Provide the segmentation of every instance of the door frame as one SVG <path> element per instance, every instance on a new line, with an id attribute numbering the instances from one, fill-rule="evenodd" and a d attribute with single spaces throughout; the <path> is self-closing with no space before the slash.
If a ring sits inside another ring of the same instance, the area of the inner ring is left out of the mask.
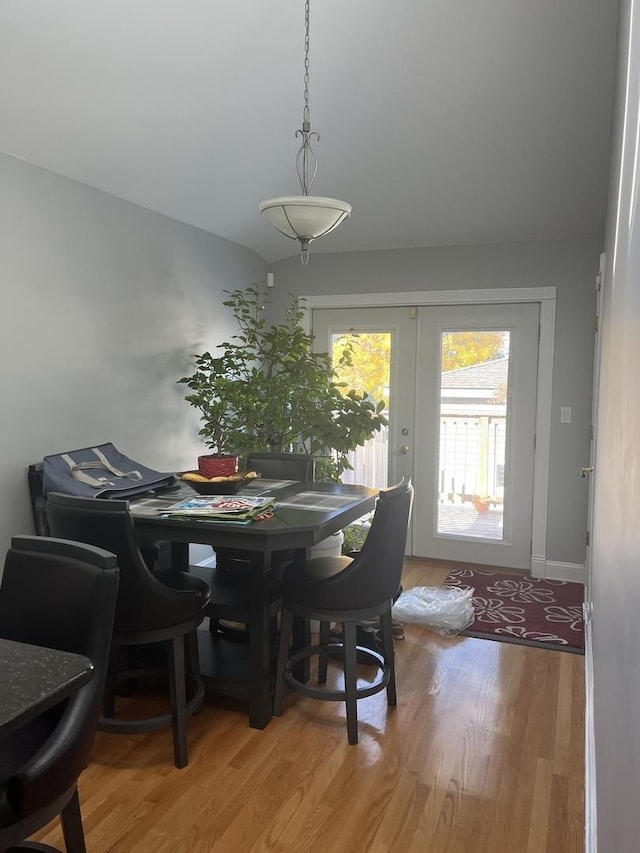
<path id="1" fill-rule="evenodd" d="M 599 412 L 599 391 L 602 353 L 601 326 L 605 284 L 606 253 L 602 252 L 600 256 L 598 273 L 595 278 L 596 306 L 594 352 L 594 369 L 592 391 L 591 440 L 589 466 L 592 468 L 589 477 L 588 512 L 586 537 L 585 574 L 586 601 L 590 602 L 592 586 L 592 563 L 593 551 L 591 539 L 593 528 L 595 497 L 597 485 L 597 472 L 596 468 L 597 452 Z"/>
<path id="2" fill-rule="evenodd" d="M 546 543 L 552 401 L 553 360 L 555 333 L 556 287 L 536 287 L 532 288 L 507 288 L 440 291 L 412 291 L 384 293 L 318 294 L 301 295 L 303 315 L 302 322 L 308 332 L 311 328 L 311 313 L 314 309 L 417 306 L 468 305 L 533 302 L 539 303 L 540 311 L 534 463 L 531 558 L 531 574 L 535 577 L 546 577 Z"/>

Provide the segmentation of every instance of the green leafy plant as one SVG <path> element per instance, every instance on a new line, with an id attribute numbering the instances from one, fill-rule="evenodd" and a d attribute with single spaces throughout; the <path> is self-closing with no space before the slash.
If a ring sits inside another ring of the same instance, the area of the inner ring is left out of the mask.
<path id="1" fill-rule="evenodd" d="M 343 541 L 342 550 L 344 554 L 347 554 L 361 550 L 370 528 L 372 515 L 367 517 L 349 525 L 343 529 Z"/>
<path id="2" fill-rule="evenodd" d="M 254 285 L 244 290 L 234 290 L 223 304 L 231 309 L 238 324 L 238 334 L 218 346 L 218 356 L 208 352 L 194 356 L 195 372 L 178 380 L 190 389 L 184 398 L 201 412 L 201 434 L 207 447 L 217 454 L 232 453 L 243 457 L 255 449 L 294 450 L 319 457 L 317 479 L 337 479 L 344 470 L 351 468 L 347 454 L 368 439 L 387 422 L 382 412 L 385 403 L 373 404 L 366 392 L 358 393 L 337 381 L 329 354 L 312 351 L 313 338 L 302 326 L 303 312 L 297 299 L 292 301 L 281 324 L 267 325 L 264 315 L 266 293 L 262 287 Z M 347 346 L 341 355 L 342 363 L 347 363 L 353 353 Z"/>

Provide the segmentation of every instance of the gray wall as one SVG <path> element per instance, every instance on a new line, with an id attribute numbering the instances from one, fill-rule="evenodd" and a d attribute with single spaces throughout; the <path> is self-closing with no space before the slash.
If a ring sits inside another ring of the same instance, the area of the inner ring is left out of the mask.
<path id="1" fill-rule="evenodd" d="M 190 370 L 190 354 L 214 345 L 234 331 L 233 320 L 222 306 L 223 292 L 264 278 L 265 265 L 258 256 L 242 247 L 4 155 L 0 155 L 0 271 L 2 286 L 0 400 L 0 426 L 4 452 L 0 456 L 0 546 L 7 546 L 10 535 L 32 529 L 25 479 L 26 464 L 50 453 L 109 439 L 133 457 L 153 467 L 172 470 L 192 466 L 200 449 L 197 415 L 183 400 L 184 388 L 174 381 Z M 587 486 L 576 474 L 589 458 L 593 309 L 593 284 L 601 245 L 578 241 L 341 254 L 313 254 L 308 268 L 301 267 L 297 256 L 272 267 L 277 275 L 270 309 L 276 317 L 290 302 L 290 294 L 505 287 L 557 286 L 558 299 L 547 560 L 583 563 Z M 559 405 L 573 406 L 573 424 L 559 425 Z"/>
<path id="2" fill-rule="evenodd" d="M 198 436 L 198 414 L 183 400 L 185 388 L 175 381 L 190 371 L 191 354 L 210 348 L 235 331 L 235 321 L 221 304 L 224 292 L 264 278 L 264 263 L 256 254 L 234 244 L 5 155 L 0 155 L 0 445 L 0 555 L 5 553 L 11 534 L 33 532 L 26 480 L 26 466 L 48 454 L 109 440 L 130 456 L 154 468 L 173 471 L 195 466 L 198 453 L 204 449 Z"/>
<path id="3" fill-rule="evenodd" d="M 595 303 L 595 278 L 603 245 L 598 241 L 557 241 L 487 246 L 446 247 L 340 254 L 319 254 L 312 251 L 309 265 L 303 268 L 296 256 L 271 267 L 275 273 L 275 286 L 271 292 L 271 310 L 275 316 L 285 308 L 293 294 L 327 294 L 553 286 L 557 288 L 557 304 L 547 541 L 546 560 L 583 565 L 585 558 L 585 536 L 587 521 L 587 483 L 579 477 L 580 467 L 589 464 Z M 572 424 L 560 424 L 560 406 L 572 406 Z"/>
<path id="4" fill-rule="evenodd" d="M 639 29 L 640 11 L 627 0 L 622 0 L 620 7 L 619 42 L 619 67 L 606 246 L 607 254 L 604 291 L 601 377 L 599 395 L 599 423 L 595 478 L 595 513 L 591 594 L 593 603 L 593 680 L 597 790 L 598 850 L 602 853 L 635 853 L 640 847 L 640 812 L 637 805 L 640 780 L 640 691 L 638 673 L 640 658 L 640 633 L 637 625 L 640 601 L 640 517 L 637 506 L 640 483 L 640 232 L 637 188 L 640 61 Z M 629 69 L 629 96 L 625 103 L 627 65 Z M 630 29 L 636 34 L 630 46 Z"/>

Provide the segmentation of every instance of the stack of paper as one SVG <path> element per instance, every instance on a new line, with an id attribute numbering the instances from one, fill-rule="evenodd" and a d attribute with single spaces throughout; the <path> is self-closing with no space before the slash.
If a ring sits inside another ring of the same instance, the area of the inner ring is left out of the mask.
<path id="1" fill-rule="evenodd" d="M 262 515 L 272 511 L 275 506 L 275 499 L 271 497 L 252 496 L 215 495 L 217 496 L 200 496 L 182 500 L 164 509 L 162 514 L 194 517 L 200 517 L 228 522 L 247 522 L 258 518 Z"/>

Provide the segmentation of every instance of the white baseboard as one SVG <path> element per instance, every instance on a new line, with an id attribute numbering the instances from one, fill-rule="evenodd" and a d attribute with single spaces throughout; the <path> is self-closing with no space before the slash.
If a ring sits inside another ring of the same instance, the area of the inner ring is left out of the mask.
<path id="1" fill-rule="evenodd" d="M 531 563 L 531 573 L 534 577 L 575 582 L 586 584 L 586 573 L 584 564 L 579 564 L 550 561 L 540 556 L 532 556 Z"/>
<path id="2" fill-rule="evenodd" d="M 592 603 L 587 601 L 583 605 L 585 644 L 585 848 L 585 853 L 597 853 L 597 807 L 595 761 L 595 743 L 593 701 L 593 659 L 592 636 Z"/>

